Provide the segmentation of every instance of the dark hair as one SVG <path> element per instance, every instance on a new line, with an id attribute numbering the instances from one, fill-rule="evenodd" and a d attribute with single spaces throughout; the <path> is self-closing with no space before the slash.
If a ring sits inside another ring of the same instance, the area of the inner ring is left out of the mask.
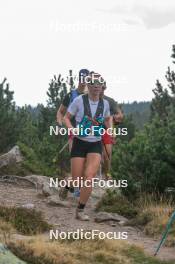
<path id="1" fill-rule="evenodd" d="M 85 77 L 89 75 L 89 70 L 85 69 L 81 69 L 79 72 L 79 82 L 84 82 L 85 81 Z"/>

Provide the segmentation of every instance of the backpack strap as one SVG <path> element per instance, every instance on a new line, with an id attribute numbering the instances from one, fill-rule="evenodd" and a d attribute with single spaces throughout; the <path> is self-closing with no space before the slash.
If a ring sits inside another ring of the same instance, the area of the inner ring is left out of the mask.
<path id="1" fill-rule="evenodd" d="M 93 117 L 97 118 L 101 117 L 102 118 L 103 117 L 104 107 L 104 101 L 101 97 L 99 100 L 99 101 L 95 116 Z"/>
<path id="2" fill-rule="evenodd" d="M 88 117 L 92 118 L 92 115 L 89 102 L 88 94 L 86 94 L 82 96 L 83 100 L 84 110 L 84 116 L 90 116 Z M 94 118 L 103 117 L 104 106 L 104 102 L 102 98 L 100 98 L 98 104 L 96 112 Z"/>
<path id="3" fill-rule="evenodd" d="M 84 116 L 90 116 L 88 117 L 92 118 L 92 115 L 89 102 L 88 95 L 89 94 L 84 94 L 86 95 L 82 95 L 83 102 L 84 108 Z"/>

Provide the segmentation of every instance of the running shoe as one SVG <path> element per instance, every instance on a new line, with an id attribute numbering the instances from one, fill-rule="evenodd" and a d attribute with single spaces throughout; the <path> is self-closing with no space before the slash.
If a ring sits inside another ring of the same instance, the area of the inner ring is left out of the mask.
<path id="1" fill-rule="evenodd" d="M 76 211 L 76 219 L 83 221 L 89 221 L 90 219 L 88 215 L 84 213 L 84 209 L 81 209 L 77 208 Z"/>

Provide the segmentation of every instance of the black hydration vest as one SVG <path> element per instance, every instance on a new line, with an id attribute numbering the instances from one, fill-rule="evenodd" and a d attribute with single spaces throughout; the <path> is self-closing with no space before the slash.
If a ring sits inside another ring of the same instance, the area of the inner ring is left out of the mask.
<path id="1" fill-rule="evenodd" d="M 101 136 L 98 131 L 100 128 L 104 128 L 104 119 L 103 115 L 104 109 L 104 103 L 103 99 L 100 98 L 98 104 L 96 112 L 93 118 L 92 119 L 92 115 L 89 102 L 88 94 L 84 94 L 86 95 L 82 95 L 84 110 L 84 115 L 81 122 L 78 124 L 82 129 L 83 132 L 78 136 L 84 137 L 88 136 L 85 131 L 87 131 L 85 130 L 93 127 L 91 126 L 95 126 L 96 128 L 94 132 L 94 136 L 98 136 L 97 137 Z"/>

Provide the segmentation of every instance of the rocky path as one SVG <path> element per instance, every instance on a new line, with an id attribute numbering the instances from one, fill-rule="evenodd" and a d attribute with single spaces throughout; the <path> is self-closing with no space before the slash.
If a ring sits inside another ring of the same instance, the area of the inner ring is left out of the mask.
<path id="1" fill-rule="evenodd" d="M 23 206 L 28 204 L 33 205 L 36 210 L 42 211 L 45 218 L 50 224 L 54 225 L 55 229 L 62 231 L 76 231 L 77 229 L 90 230 L 97 230 L 105 232 L 105 233 L 110 231 L 115 232 L 128 232 L 128 238 L 127 240 L 129 243 L 138 245 L 144 248 L 145 251 L 152 255 L 159 241 L 146 237 L 141 231 L 135 228 L 121 225 L 117 222 L 111 221 L 100 223 L 95 222 L 96 213 L 94 210 L 95 205 L 98 201 L 99 198 L 93 195 L 88 203 L 86 208 L 87 212 L 91 218 L 89 222 L 82 222 L 75 219 L 75 214 L 76 202 L 74 198 L 70 194 L 68 198 L 68 207 L 52 206 L 48 204 L 48 198 L 43 196 L 39 195 L 36 189 L 32 188 L 26 188 L 11 184 L 7 183 L 0 183 L 0 204 L 7 206 Z M 175 255 L 174 248 L 167 248 L 163 247 L 157 257 L 161 259 L 166 260 L 175 259 Z M 49 239 L 49 234 L 46 234 L 48 237 Z"/>

